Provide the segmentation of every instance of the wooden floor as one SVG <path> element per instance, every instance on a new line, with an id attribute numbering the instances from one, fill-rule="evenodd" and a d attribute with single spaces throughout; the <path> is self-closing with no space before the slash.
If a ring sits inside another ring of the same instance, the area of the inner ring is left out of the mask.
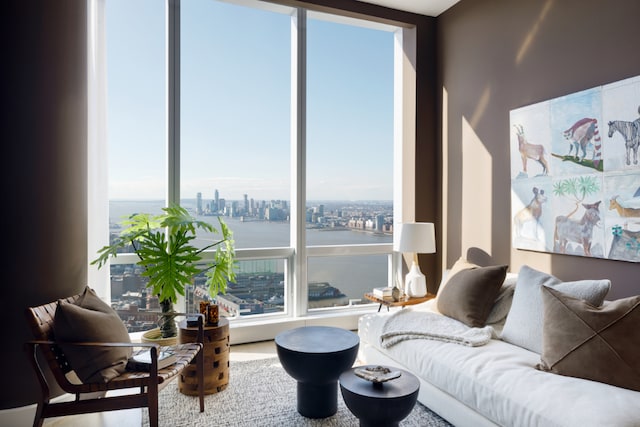
<path id="1" fill-rule="evenodd" d="M 95 414 L 80 415 L 48 419 L 44 421 L 44 426 L 49 427 L 85 427 L 89 426 L 94 427 L 140 427 L 142 422 L 142 411 L 146 409 L 135 409 L 107 412 Z M 265 342 L 237 345 L 232 345 L 230 353 L 230 362 L 237 361 L 253 360 L 274 357 L 276 356 L 276 349 L 273 341 L 263 341 Z"/>

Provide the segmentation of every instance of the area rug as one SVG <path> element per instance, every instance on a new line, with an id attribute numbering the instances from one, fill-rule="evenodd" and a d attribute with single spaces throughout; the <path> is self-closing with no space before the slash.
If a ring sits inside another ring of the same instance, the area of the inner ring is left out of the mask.
<path id="1" fill-rule="evenodd" d="M 159 395 L 159 419 L 161 427 L 209 427 L 213 426 L 236 427 L 264 427 L 315 426 L 355 427 L 359 425 L 358 419 L 348 410 L 338 390 L 338 410 L 335 415 L 322 419 L 310 419 L 298 414 L 296 407 L 296 381 L 285 372 L 277 357 L 245 362 L 230 362 L 229 383 L 226 389 L 218 393 L 205 396 L 205 413 L 199 413 L 198 397 L 184 395 L 178 391 L 177 379 L 167 386 Z M 399 424 L 403 427 L 452 427 L 449 423 L 418 402 L 411 414 Z M 148 412 L 145 408 L 142 412 L 143 427 L 149 427 Z"/>

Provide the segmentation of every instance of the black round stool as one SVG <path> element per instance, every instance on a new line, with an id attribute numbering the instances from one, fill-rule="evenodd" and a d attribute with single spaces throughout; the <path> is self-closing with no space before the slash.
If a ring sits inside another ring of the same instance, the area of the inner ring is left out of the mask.
<path id="1" fill-rule="evenodd" d="M 372 367 L 375 365 L 367 365 L 347 370 L 339 376 L 340 387 L 344 401 L 349 410 L 359 419 L 361 427 L 390 427 L 399 426 L 399 423 L 411 413 L 417 400 L 420 384 L 418 379 L 412 374 L 404 370 L 388 367 L 391 371 L 401 371 L 401 376 L 386 382 L 376 383 L 363 379 L 355 374 L 355 369 L 360 368 Z"/>
<path id="2" fill-rule="evenodd" d="M 297 381 L 297 409 L 300 414 L 309 418 L 324 418 L 334 415 L 337 411 L 338 378 L 340 374 L 352 366 L 357 356 L 359 345 L 359 337 L 353 332 L 336 327 L 308 326 L 285 331 L 275 336 L 275 342 L 279 359 L 286 372 Z"/>

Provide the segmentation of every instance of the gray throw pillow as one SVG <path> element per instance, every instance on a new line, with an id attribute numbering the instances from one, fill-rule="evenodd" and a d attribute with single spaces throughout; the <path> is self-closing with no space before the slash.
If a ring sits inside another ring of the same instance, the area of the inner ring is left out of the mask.
<path id="1" fill-rule="evenodd" d="M 59 300 L 56 310 L 53 327 L 55 337 L 57 341 L 78 342 L 119 342 L 130 343 L 130 337 L 124 324 L 115 311 L 107 304 L 101 300 L 93 290 L 88 287 L 75 303 L 70 303 L 64 300 Z M 83 383 L 100 382 L 107 382 L 125 371 L 126 364 L 132 352 L 132 347 L 84 347 L 60 345 L 70 365 Z"/>
<path id="2" fill-rule="evenodd" d="M 494 330 L 498 324 L 501 324 L 499 329 L 501 329 L 510 309 L 517 279 L 517 274 L 513 273 L 507 273 L 506 277 L 499 291 L 491 311 L 485 324 L 494 326 Z"/>
<path id="3" fill-rule="evenodd" d="M 488 317 L 493 307 L 506 275 L 507 265 L 500 266 L 478 267 L 463 270 L 452 276 L 437 298 L 437 310 L 444 315 L 455 319 L 471 327 L 484 327 Z"/>
<path id="4" fill-rule="evenodd" d="M 608 279 L 596 280 L 584 280 L 568 282 L 564 282 L 552 275 L 538 271 L 526 265 L 521 267 L 514 292 L 512 304 L 501 335 L 502 340 L 540 354 L 542 350 L 543 320 L 542 286 L 547 286 L 569 295 L 586 301 L 595 306 L 600 306 L 610 289 L 611 283 Z"/>

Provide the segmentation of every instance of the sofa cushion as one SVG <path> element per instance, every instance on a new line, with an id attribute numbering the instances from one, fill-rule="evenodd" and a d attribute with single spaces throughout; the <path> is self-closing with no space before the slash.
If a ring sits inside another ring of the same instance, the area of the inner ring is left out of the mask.
<path id="1" fill-rule="evenodd" d="M 547 287 L 542 287 L 542 294 L 544 309 L 543 343 L 541 359 L 541 363 L 536 366 L 539 370 L 601 382 L 633 390 L 640 391 L 640 358 L 638 354 L 640 346 L 640 296 L 631 297 L 613 301 L 606 301 L 602 307 L 596 307 L 582 300 Z"/>
<path id="2" fill-rule="evenodd" d="M 437 308 L 442 314 L 455 319 L 471 327 L 484 327 L 487 319 L 506 276 L 507 265 L 500 266 L 480 267 L 474 267 L 462 270 L 453 275 L 437 298 Z"/>
<path id="3" fill-rule="evenodd" d="M 610 288 L 611 284 L 609 280 L 584 280 L 569 282 L 564 282 L 550 274 L 544 273 L 525 265 L 520 270 L 514 292 L 513 301 L 502 332 L 501 339 L 512 344 L 522 347 L 540 354 L 542 349 L 543 308 L 541 286 L 548 286 L 567 294 L 587 301 L 591 304 L 597 306 L 601 305 Z"/>
<path id="4" fill-rule="evenodd" d="M 56 310 L 53 327 L 55 337 L 57 341 L 80 342 L 131 342 L 127 329 L 117 313 L 107 304 L 101 300 L 93 290 L 87 287 L 82 295 L 73 304 L 63 300 L 59 300 Z M 67 359 L 80 380 L 85 383 L 96 382 L 107 382 L 125 371 L 126 363 L 132 352 L 132 347 L 82 347 L 61 345 Z"/>

